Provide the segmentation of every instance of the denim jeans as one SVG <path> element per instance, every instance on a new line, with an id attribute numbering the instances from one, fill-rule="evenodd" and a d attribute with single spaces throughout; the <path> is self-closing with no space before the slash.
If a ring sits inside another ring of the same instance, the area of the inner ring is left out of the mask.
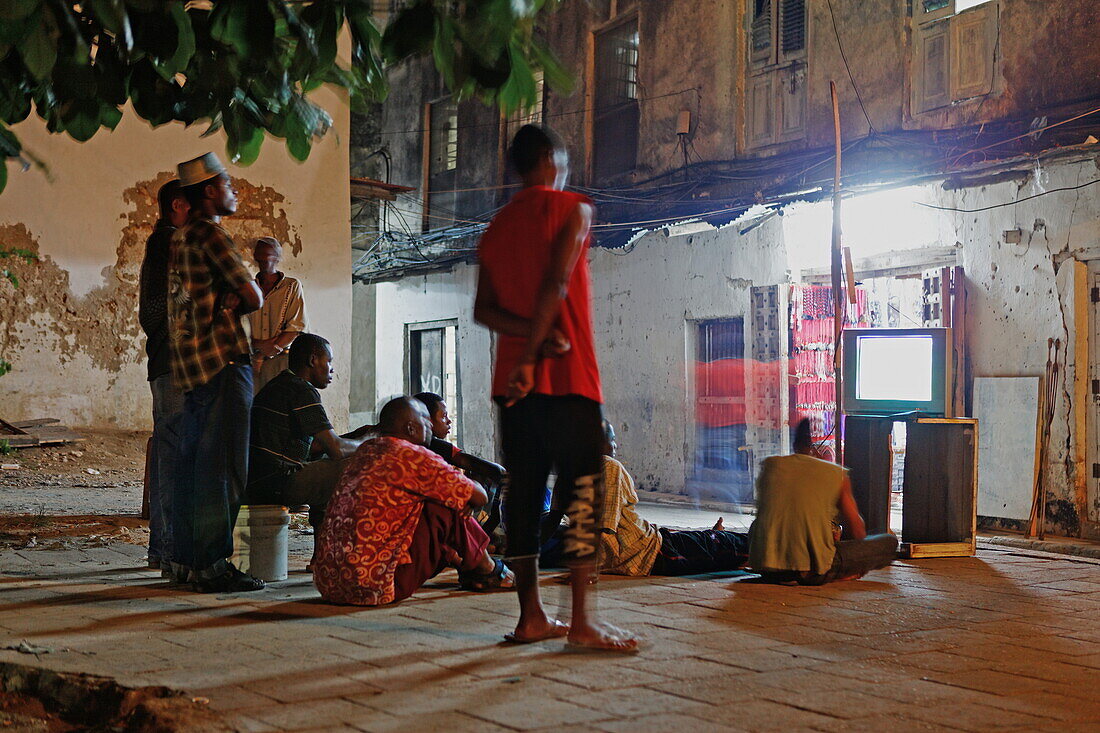
<path id="1" fill-rule="evenodd" d="M 251 364 L 245 355 L 225 366 L 213 379 L 185 394 L 184 409 L 168 422 L 177 445 L 172 470 L 175 475 L 171 528 L 173 540 L 172 570 L 179 580 L 188 572 L 194 580 L 216 578 L 227 570 L 227 559 L 232 555 L 232 532 L 246 488 L 251 406 L 253 396 Z"/>
<path id="2" fill-rule="evenodd" d="M 566 533 L 564 555 L 567 564 L 595 562 L 597 549 L 595 522 L 602 498 L 602 450 L 604 439 L 601 405 L 595 401 L 579 396 L 550 396 L 537 394 L 526 397 L 510 407 L 501 407 L 502 446 L 508 479 L 503 498 L 504 521 L 507 538 L 507 558 L 514 559 L 538 556 L 540 548 L 540 525 L 544 509 L 548 476 L 552 469 L 558 474 L 555 490 L 568 492 L 567 511 L 572 523 Z"/>
<path id="3" fill-rule="evenodd" d="M 153 433 L 150 451 L 149 478 L 149 517 L 150 537 L 148 555 L 150 560 L 171 559 L 171 532 L 170 521 L 172 501 L 172 476 L 169 469 L 173 463 L 169 457 L 176 449 L 173 432 L 167 429 L 168 422 L 183 409 L 184 393 L 173 384 L 171 374 L 165 374 L 150 381 L 153 404 Z"/>

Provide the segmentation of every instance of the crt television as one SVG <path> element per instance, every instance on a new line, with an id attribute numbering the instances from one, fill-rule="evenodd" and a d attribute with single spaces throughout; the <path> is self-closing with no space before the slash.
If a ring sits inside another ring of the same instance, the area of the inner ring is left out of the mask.
<path id="1" fill-rule="evenodd" d="M 952 416 L 952 406 L 948 387 L 952 383 L 951 352 L 951 328 L 845 329 L 843 333 L 843 379 L 842 408 L 846 414 L 887 415 L 914 412 L 935 416 Z"/>

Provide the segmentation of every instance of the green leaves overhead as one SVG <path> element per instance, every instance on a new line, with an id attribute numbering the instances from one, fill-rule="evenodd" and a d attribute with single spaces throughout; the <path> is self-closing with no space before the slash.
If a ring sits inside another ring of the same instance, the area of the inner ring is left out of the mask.
<path id="1" fill-rule="evenodd" d="M 381 31 L 372 0 L 82 0 L 0 0 L 0 159 L 22 155 L 18 140 L 7 127 L 26 119 L 32 106 L 50 130 L 85 142 L 103 128 L 115 129 L 128 101 L 139 117 L 156 126 L 173 121 L 208 123 L 207 133 L 225 130 L 229 159 L 242 166 L 256 161 L 266 135 L 284 139 L 291 156 L 303 161 L 332 125 L 331 116 L 307 98 L 324 83 L 347 90 L 352 108 L 362 113 L 387 94 L 384 64 L 430 53 L 445 83 L 461 98 L 477 96 L 510 112 L 536 101 L 535 73 L 540 69 L 550 86 L 566 90 L 571 81 L 534 31 L 540 14 L 557 5 L 559 0 L 416 0 L 392 16 Z M 6 167 L 0 164 L 0 191 L 6 179 Z M 339 44 L 342 35 L 350 42 L 350 53 Z"/>

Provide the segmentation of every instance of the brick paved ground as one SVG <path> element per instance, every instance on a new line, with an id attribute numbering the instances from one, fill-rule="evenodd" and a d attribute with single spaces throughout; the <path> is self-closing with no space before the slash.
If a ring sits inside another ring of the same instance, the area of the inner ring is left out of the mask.
<path id="1" fill-rule="evenodd" d="M 242 730 L 476 731 L 562 729 L 617 731 L 712 730 L 1097 730 L 1100 723 L 1100 563 L 1003 548 L 983 549 L 977 558 L 904 562 L 863 580 L 818 588 L 772 587 L 733 577 L 601 581 L 601 606 L 610 619 L 645 635 L 645 648 L 632 658 L 576 654 L 553 642 L 512 649 L 499 643 L 515 617 L 514 598 L 510 594 L 476 595 L 457 592 L 451 575 L 399 606 L 369 610 L 321 605 L 307 575 L 299 571 L 262 593 L 215 597 L 172 590 L 141 566 L 141 548 L 117 544 L 80 550 L 0 551 L 0 647 L 23 640 L 55 650 L 40 657 L 0 650 L 0 660 L 109 675 L 126 684 L 164 684 L 204 696 Z M 545 596 L 556 605 L 564 602 L 564 588 L 546 577 Z"/>

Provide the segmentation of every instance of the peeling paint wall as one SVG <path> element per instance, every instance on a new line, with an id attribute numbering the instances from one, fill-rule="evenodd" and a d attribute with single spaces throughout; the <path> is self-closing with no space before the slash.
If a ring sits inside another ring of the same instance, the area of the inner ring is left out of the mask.
<path id="1" fill-rule="evenodd" d="M 224 137 L 200 138 L 201 130 L 171 124 L 155 130 L 129 113 L 114 133 L 101 133 L 83 145 L 65 137 L 47 134 L 36 119 L 15 128 L 25 145 L 50 166 L 49 179 L 37 170 L 17 174 L 12 165 L 7 189 L 0 197 L 0 247 L 19 247 L 38 253 L 38 262 L 11 264 L 20 281 L 19 290 L 0 282 L 0 355 L 14 364 L 13 372 L 0 379 L 0 416 L 10 420 L 49 416 L 71 424 L 142 428 L 150 426 L 151 401 L 146 380 L 144 337 L 137 320 L 138 284 L 145 243 L 157 219 L 156 192 L 173 175 L 176 163 L 214 149 L 224 159 Z M 291 160 L 281 143 L 269 139 L 259 161 L 249 168 L 229 167 L 240 195 L 240 211 L 224 223 L 251 266 L 250 242 L 261 235 L 274 236 L 284 243 L 283 270 L 302 281 L 311 328 L 333 341 L 338 377 L 324 395 L 332 419 L 342 427 L 347 417 L 350 358 L 350 250 L 346 103 L 329 93 L 320 100 L 335 117 L 335 127 L 304 164 Z"/>
<path id="2" fill-rule="evenodd" d="M 1076 535 L 1086 521 L 1100 522 L 1100 502 L 1091 473 L 1084 477 L 1074 459 L 1076 440 L 1096 440 L 1077 434 L 1073 416 L 1073 387 L 1077 367 L 1072 356 L 1078 328 L 1088 331 L 1091 325 L 1075 323 L 1073 262 L 1100 259 L 1100 192 L 1097 186 L 1053 193 L 1014 205 L 977 213 L 945 212 L 941 222 L 946 232 L 954 232 L 961 245 L 960 255 L 968 280 L 968 334 L 974 376 L 1037 376 L 1045 372 L 1048 338 L 1060 339 L 1063 345 L 1061 377 L 1050 445 L 1049 471 L 1048 530 L 1062 535 Z M 942 206 L 971 209 L 1012 201 L 1059 188 L 1073 187 L 1100 177 L 1100 158 L 1036 166 L 1026 180 L 938 193 Z M 1082 516 L 1076 504 L 1076 486 L 1086 485 L 1090 503 Z M 1005 243 L 1004 231 L 1021 229 L 1020 244 Z"/>

